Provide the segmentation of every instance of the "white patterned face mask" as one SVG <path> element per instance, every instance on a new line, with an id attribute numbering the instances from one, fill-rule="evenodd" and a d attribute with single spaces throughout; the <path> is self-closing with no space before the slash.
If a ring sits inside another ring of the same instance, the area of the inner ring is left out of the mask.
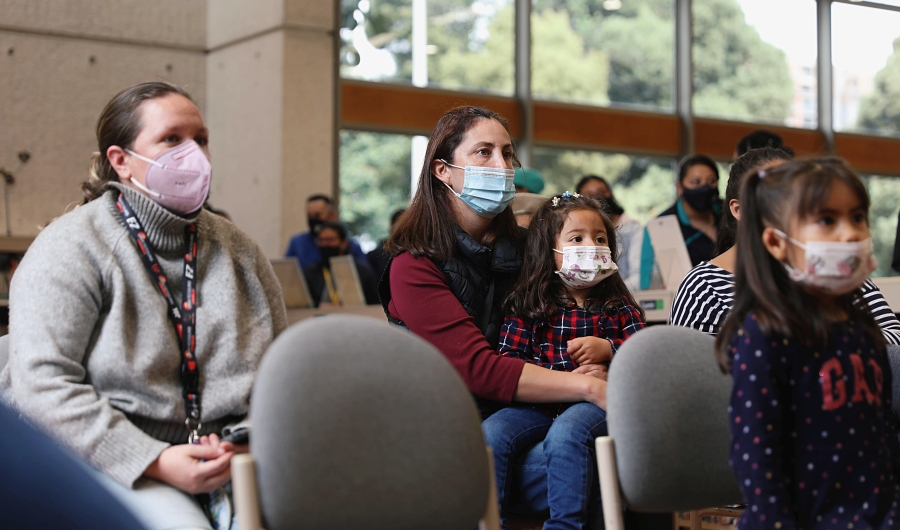
<path id="1" fill-rule="evenodd" d="M 556 272 L 565 284 L 574 289 L 582 289 L 592 287 L 619 270 L 613 259 L 609 247 L 603 246 L 566 246 L 562 251 L 554 249 L 554 251 L 563 255 L 562 263 L 560 269 Z"/>
<path id="2" fill-rule="evenodd" d="M 849 242 L 809 241 L 804 244 L 788 236 L 783 232 L 776 229 L 776 234 L 805 251 L 805 262 L 804 269 L 798 270 L 785 263 L 785 267 L 791 280 L 838 296 L 851 292 L 863 284 L 871 272 L 878 266 L 873 254 L 871 237 L 861 241 Z"/>

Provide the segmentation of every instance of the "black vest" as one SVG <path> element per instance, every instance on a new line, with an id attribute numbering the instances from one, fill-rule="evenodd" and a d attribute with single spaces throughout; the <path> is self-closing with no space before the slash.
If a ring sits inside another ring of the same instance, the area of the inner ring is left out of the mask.
<path id="1" fill-rule="evenodd" d="M 472 316 L 492 348 L 497 350 L 500 330 L 504 320 L 503 301 L 516 279 L 522 264 L 522 258 L 512 241 L 502 239 L 491 249 L 483 246 L 462 229 L 456 226 L 456 254 L 448 260 L 433 262 L 443 273 L 450 289 L 467 313 Z M 391 323 L 406 328 L 405 323 L 390 314 L 388 307 L 391 297 L 389 276 L 393 257 L 386 267 L 379 284 L 379 297 L 386 316 Z M 485 400 L 476 398 L 484 417 L 498 408 Z"/>

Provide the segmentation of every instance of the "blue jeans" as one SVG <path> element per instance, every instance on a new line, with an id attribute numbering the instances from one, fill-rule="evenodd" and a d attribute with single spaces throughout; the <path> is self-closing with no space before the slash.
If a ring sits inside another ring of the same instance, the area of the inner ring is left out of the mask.
<path id="1" fill-rule="evenodd" d="M 504 528 L 507 513 L 512 509 L 517 512 L 541 513 L 549 508 L 550 517 L 544 524 L 544 530 L 568 529 L 582 529 L 587 523 L 589 514 L 597 516 L 602 512 L 596 475 L 596 462 L 594 452 L 594 438 L 607 434 L 605 411 L 589 403 L 578 403 L 570 407 L 554 419 L 544 413 L 525 406 L 515 406 L 502 409 L 482 422 L 482 427 L 487 443 L 493 450 L 501 517 Z"/>

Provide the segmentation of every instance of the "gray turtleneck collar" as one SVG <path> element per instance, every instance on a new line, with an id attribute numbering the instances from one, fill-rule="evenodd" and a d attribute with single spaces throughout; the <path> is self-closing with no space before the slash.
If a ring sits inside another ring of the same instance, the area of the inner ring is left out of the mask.
<path id="1" fill-rule="evenodd" d="M 154 250 L 159 253 L 181 252 L 184 248 L 185 241 L 184 230 L 188 224 L 196 222 L 200 232 L 202 228 L 202 210 L 184 217 L 175 214 L 161 206 L 149 197 L 134 189 L 117 182 L 108 183 L 110 189 L 106 194 L 112 196 L 111 205 L 114 215 L 124 227 L 124 222 L 115 204 L 120 190 L 135 212 L 148 237 L 149 242 Z"/>

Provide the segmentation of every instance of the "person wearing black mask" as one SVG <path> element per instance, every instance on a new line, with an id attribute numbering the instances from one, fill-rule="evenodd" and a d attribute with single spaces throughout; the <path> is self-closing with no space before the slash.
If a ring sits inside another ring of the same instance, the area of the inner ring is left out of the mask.
<path id="1" fill-rule="evenodd" d="M 326 195 L 316 194 L 307 198 L 307 216 L 309 231 L 297 234 L 291 238 L 285 257 L 297 259 L 299 266 L 301 270 L 321 259 L 316 243 L 314 234 L 319 226 L 327 222 L 338 222 L 338 211 L 334 206 L 332 199 Z M 355 258 L 365 260 L 365 254 L 357 243 L 349 238 L 349 249 Z"/>
<path id="2" fill-rule="evenodd" d="M 340 305 L 341 303 L 335 283 L 330 271 L 330 258 L 349 254 L 350 244 L 346 230 L 341 223 L 329 222 L 321 222 L 317 227 L 315 244 L 321 258 L 303 269 L 308 287 L 314 302 L 317 307 L 325 303 Z M 378 304 L 377 286 L 378 280 L 373 270 L 366 260 L 354 256 L 356 268 L 365 299 L 367 304 Z"/>
<path id="3" fill-rule="evenodd" d="M 640 265 L 642 240 L 640 223 L 626 215 L 624 209 L 617 201 L 608 182 L 603 178 L 596 175 L 586 175 L 576 184 L 576 193 L 601 199 L 605 206 L 605 210 L 613 222 L 618 240 L 618 254 L 616 261 L 619 267 L 619 273 L 630 290 L 634 291 L 638 288 L 640 280 Z"/>
<path id="4" fill-rule="evenodd" d="M 678 200 L 669 208 L 658 216 L 675 215 L 678 219 L 692 265 L 695 266 L 702 261 L 711 259 L 714 255 L 717 229 L 720 217 L 721 205 L 718 188 L 719 175 L 718 168 L 714 161 L 705 155 L 695 154 L 686 158 L 680 163 L 676 185 Z M 640 285 L 641 289 L 651 288 L 651 276 L 655 257 L 648 232 L 645 228 L 641 256 L 641 268 Z"/>

